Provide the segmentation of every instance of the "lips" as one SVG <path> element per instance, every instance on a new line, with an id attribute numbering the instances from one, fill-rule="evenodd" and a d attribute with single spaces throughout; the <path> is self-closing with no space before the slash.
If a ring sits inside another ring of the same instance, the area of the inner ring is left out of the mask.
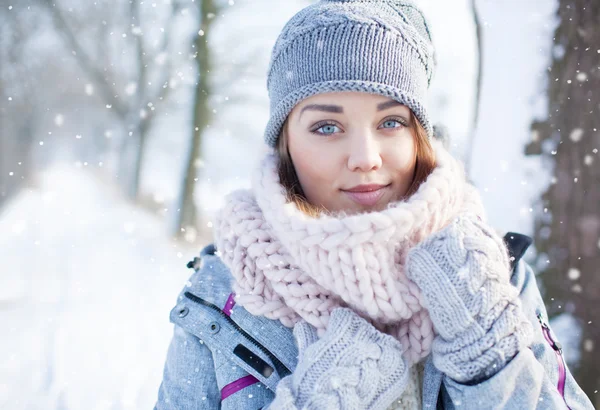
<path id="1" fill-rule="evenodd" d="M 360 205 L 367 206 L 373 206 L 379 201 L 389 188 L 391 184 L 385 186 L 372 184 L 373 185 L 363 185 L 355 187 L 349 190 L 343 190 L 344 193 L 352 200 Z"/>

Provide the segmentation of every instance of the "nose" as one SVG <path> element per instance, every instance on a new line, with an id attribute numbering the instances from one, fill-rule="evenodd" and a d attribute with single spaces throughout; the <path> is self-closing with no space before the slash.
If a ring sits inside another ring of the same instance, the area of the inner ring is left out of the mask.
<path id="1" fill-rule="evenodd" d="M 367 172 L 380 169 L 382 165 L 381 148 L 379 143 L 375 137 L 369 131 L 365 131 L 351 138 L 348 156 L 348 168 L 352 171 L 358 171 Z"/>

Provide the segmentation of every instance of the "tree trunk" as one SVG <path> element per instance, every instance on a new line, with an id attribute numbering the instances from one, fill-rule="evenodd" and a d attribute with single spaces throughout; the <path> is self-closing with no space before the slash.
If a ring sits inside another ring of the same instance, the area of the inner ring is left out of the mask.
<path id="1" fill-rule="evenodd" d="M 473 106 L 473 118 L 470 131 L 469 140 L 467 144 L 467 151 L 465 155 L 465 168 L 467 175 L 471 176 L 471 168 L 474 144 L 479 116 L 483 71 L 483 33 L 481 21 L 477 7 L 477 0 L 471 0 L 471 10 L 473 15 L 473 19 L 476 31 L 477 48 L 478 52 L 477 59 L 477 66 L 476 89 L 475 102 Z"/>
<path id="2" fill-rule="evenodd" d="M 131 168 L 132 173 L 130 186 L 129 190 L 129 194 L 132 200 L 136 201 L 140 199 L 140 188 L 144 159 L 146 152 L 147 138 L 149 133 L 151 121 L 147 120 L 142 120 L 138 125 L 132 136 L 135 140 L 134 155 L 133 162 Z"/>
<path id="3" fill-rule="evenodd" d="M 202 0 L 199 12 L 199 32 L 194 39 L 194 48 L 197 54 L 196 58 L 198 78 L 194 97 L 193 126 L 191 142 L 186 161 L 186 169 L 179 208 L 179 212 L 175 235 L 182 236 L 183 232 L 191 229 L 198 231 L 198 225 L 199 215 L 194 201 L 195 187 L 199 172 L 199 166 L 202 155 L 202 138 L 204 130 L 211 120 L 211 114 L 208 104 L 208 98 L 211 92 L 208 81 L 211 69 L 210 51 L 208 45 L 208 39 L 212 22 L 217 10 L 213 0 Z"/>
<path id="4" fill-rule="evenodd" d="M 600 356 L 597 352 L 600 335 L 600 157 L 600 50 L 600 2 L 587 0 L 559 0 L 558 18 L 560 22 L 555 32 L 553 60 L 548 73 L 548 119 L 532 124 L 534 138 L 524 151 L 530 155 L 540 154 L 553 171 L 555 180 L 542 196 L 535 222 L 535 243 L 541 268 L 540 277 L 546 290 L 544 297 L 551 316 L 566 312 L 571 313 L 581 324 L 581 357 L 578 365 L 573 368 L 577 381 L 596 405 L 600 406 L 597 391 L 600 387 Z"/>

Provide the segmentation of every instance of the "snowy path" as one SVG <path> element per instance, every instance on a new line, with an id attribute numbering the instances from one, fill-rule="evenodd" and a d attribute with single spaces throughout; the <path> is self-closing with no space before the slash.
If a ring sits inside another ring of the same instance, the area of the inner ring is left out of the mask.
<path id="1" fill-rule="evenodd" d="M 168 320 L 169 311 L 190 272 L 184 265 L 198 250 L 168 240 L 159 218 L 132 206 L 91 177 L 86 171 L 66 166 L 46 173 L 38 188 L 20 194 L 0 213 L 0 248 L 3 254 L 0 275 L 0 322 L 4 335 L 0 342 L 3 358 L 0 362 L 0 409 L 20 410 L 85 409 L 152 409 L 172 328 Z"/>

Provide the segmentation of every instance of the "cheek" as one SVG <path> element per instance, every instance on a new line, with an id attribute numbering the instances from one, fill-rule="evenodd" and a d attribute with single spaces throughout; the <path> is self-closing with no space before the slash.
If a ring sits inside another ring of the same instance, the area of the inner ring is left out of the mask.
<path id="1" fill-rule="evenodd" d="M 329 191 L 334 184 L 335 176 L 341 171 L 336 166 L 335 160 L 326 149 L 319 148 L 316 144 L 303 143 L 302 141 L 294 141 L 290 144 L 289 151 L 299 180 L 303 191 L 309 201 L 314 203 L 323 201 L 325 197 L 329 195 Z"/>
<path id="2" fill-rule="evenodd" d="M 319 186 L 319 183 L 328 180 L 327 176 L 331 174 L 331 166 L 332 162 L 330 158 L 321 151 L 315 150 L 299 150 L 292 152 L 291 150 L 292 159 L 296 172 L 305 192 L 311 191 Z"/>
<path id="3" fill-rule="evenodd" d="M 412 177 L 416 164 L 416 147 L 414 141 L 407 139 L 399 143 L 393 145 L 386 149 L 387 154 L 383 162 L 388 164 L 389 169 L 393 171 L 401 185 L 406 185 L 412 183 Z"/>

